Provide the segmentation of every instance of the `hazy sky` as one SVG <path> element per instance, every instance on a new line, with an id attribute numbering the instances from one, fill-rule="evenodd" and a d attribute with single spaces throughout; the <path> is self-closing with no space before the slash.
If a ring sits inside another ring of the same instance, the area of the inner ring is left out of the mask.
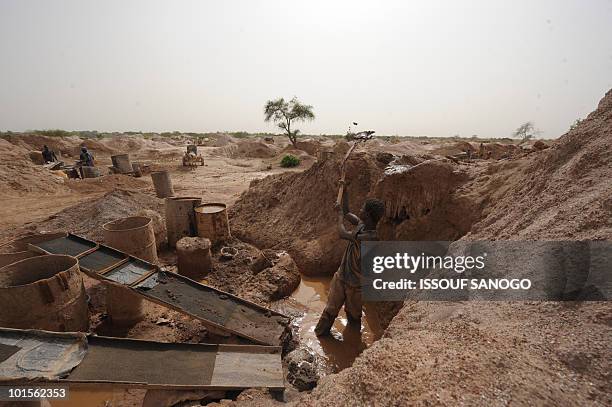
<path id="1" fill-rule="evenodd" d="M 521 123 L 532 119 L 545 137 L 558 137 L 576 119 L 589 113 L 612 84 L 612 0 L 444 1 L 298 1 L 127 1 L 0 0 L 0 130 L 52 129 L 113 131 L 130 130 L 155 131 L 276 131 L 274 125 L 263 122 L 263 105 L 268 98 L 296 96 L 315 107 L 316 121 L 298 126 L 305 133 L 344 133 L 352 120 L 383 134 L 447 136 L 455 135 L 507 136 Z"/>

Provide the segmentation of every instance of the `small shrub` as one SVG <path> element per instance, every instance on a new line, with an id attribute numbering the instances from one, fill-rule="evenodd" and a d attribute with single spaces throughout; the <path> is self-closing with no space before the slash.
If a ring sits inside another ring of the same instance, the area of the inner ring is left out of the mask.
<path id="1" fill-rule="evenodd" d="M 281 167 L 294 167 L 298 166 L 300 162 L 299 158 L 293 155 L 286 155 L 282 158 L 281 163 L 280 162 Z"/>

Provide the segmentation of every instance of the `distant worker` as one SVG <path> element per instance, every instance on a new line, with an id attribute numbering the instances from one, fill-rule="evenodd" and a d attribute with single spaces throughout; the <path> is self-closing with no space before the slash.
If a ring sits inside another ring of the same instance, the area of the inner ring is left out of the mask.
<path id="1" fill-rule="evenodd" d="M 87 147 L 83 146 L 81 149 L 80 158 L 79 156 L 82 165 L 85 166 L 94 167 L 94 158 L 92 154 L 88 151 Z"/>
<path id="2" fill-rule="evenodd" d="M 338 227 L 340 238 L 349 241 L 340 265 L 333 278 L 330 285 L 327 304 L 321 316 L 315 329 L 315 333 L 319 336 L 328 335 L 335 319 L 344 304 L 348 322 L 360 328 L 362 312 L 361 250 L 360 243 L 364 241 L 378 240 L 376 228 L 385 211 L 384 203 L 377 199 L 367 199 L 360 210 L 359 217 L 349 212 L 348 195 L 345 188 L 342 197 L 342 205 L 337 205 L 338 215 Z M 346 230 L 343 222 L 344 218 L 357 227 L 351 233 Z"/>
<path id="3" fill-rule="evenodd" d="M 50 150 L 47 145 L 44 145 L 42 152 L 43 160 L 45 164 L 58 161 L 58 160 L 53 150 Z"/>
<path id="4" fill-rule="evenodd" d="M 81 178 L 81 179 L 85 178 L 85 175 L 83 169 L 84 166 L 90 167 L 94 167 L 94 158 L 92 154 L 88 151 L 87 147 L 83 146 L 81 148 L 81 152 L 79 158 L 78 167 Z"/>

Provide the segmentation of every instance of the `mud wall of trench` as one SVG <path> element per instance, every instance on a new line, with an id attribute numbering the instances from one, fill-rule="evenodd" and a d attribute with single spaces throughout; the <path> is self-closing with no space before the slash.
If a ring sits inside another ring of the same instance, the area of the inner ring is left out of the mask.
<path id="1" fill-rule="evenodd" d="M 336 223 L 336 213 L 332 206 L 337 196 L 340 161 L 337 157 L 323 162 L 317 162 L 306 172 L 273 176 L 254 182 L 229 211 L 232 234 L 260 248 L 269 248 L 287 250 L 295 261 L 302 274 L 310 276 L 323 275 L 332 275 L 340 264 L 346 243 L 338 238 Z M 347 164 L 347 177 L 351 211 L 357 213 L 364 200 L 369 197 L 377 197 L 385 202 L 386 214 L 379 224 L 378 232 L 381 240 L 456 240 L 467 233 L 480 216 L 478 205 L 460 191 L 460 187 L 469 181 L 469 176 L 455 164 L 442 161 L 432 161 L 413 166 L 408 165 L 388 167 L 377 161 L 374 155 L 362 152 L 351 159 Z M 372 307 L 384 328 L 401 307 L 401 303 L 379 303 Z"/>

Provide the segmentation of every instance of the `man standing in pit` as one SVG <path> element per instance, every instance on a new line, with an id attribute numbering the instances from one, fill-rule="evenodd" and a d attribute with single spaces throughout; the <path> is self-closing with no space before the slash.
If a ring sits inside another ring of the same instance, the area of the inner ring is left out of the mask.
<path id="1" fill-rule="evenodd" d="M 315 333 L 319 336 L 328 335 L 335 319 L 343 305 L 347 316 L 348 323 L 357 325 L 360 329 L 362 312 L 361 265 L 361 241 L 378 240 L 376 229 L 377 224 L 384 214 L 385 210 L 384 203 L 377 199 L 367 199 L 363 205 L 358 216 L 349 212 L 347 188 L 343 188 L 342 205 L 337 205 L 338 215 L 338 229 L 340 238 L 349 242 L 345 251 L 342 261 L 331 282 L 329 291 L 327 304 L 321 316 L 315 329 Z M 347 231 L 344 226 L 344 218 L 357 227 L 351 232 Z M 341 185 L 345 182 L 341 180 Z"/>
<path id="2" fill-rule="evenodd" d="M 80 157 L 81 164 L 85 166 L 94 167 L 94 158 L 92 154 L 88 151 L 87 147 L 83 146 L 81 149 Z"/>

